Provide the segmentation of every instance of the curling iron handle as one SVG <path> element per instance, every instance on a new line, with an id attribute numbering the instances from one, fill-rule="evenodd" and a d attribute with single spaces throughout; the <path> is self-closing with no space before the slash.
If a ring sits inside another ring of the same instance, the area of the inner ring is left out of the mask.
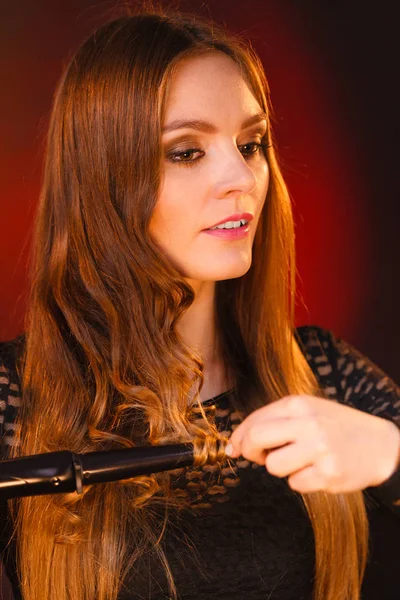
<path id="1" fill-rule="evenodd" d="M 0 497 L 12 498 L 20 496 L 72 492 L 76 490 L 76 486 L 74 468 L 72 453 L 68 451 L 55 452 L 35 455 L 2 461 L 0 464 Z"/>

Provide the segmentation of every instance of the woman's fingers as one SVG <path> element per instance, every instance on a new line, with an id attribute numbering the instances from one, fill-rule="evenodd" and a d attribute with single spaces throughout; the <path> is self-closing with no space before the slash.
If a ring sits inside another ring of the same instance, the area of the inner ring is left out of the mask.
<path id="1" fill-rule="evenodd" d="M 231 436 L 230 443 L 234 444 L 235 452 L 234 456 L 242 455 L 247 459 L 260 464 L 264 464 L 266 455 L 269 450 L 279 448 L 288 444 L 297 442 L 301 444 L 298 449 L 313 447 L 315 455 L 319 455 L 321 451 L 326 451 L 326 444 L 324 443 L 323 434 L 317 420 L 307 417 L 299 418 L 263 419 L 244 428 L 241 436 L 235 440 Z M 286 457 L 288 450 L 282 455 Z M 274 453 L 268 453 L 271 457 Z"/>
<path id="2" fill-rule="evenodd" d="M 309 493 L 324 490 L 326 486 L 326 482 L 325 480 L 314 466 L 310 465 L 299 471 L 291 475 L 288 479 L 288 484 L 292 489 L 301 493 Z"/>
<path id="3" fill-rule="evenodd" d="M 296 438 L 296 425 L 292 420 L 286 419 L 264 419 L 243 431 L 243 435 L 236 445 L 236 450 L 248 460 L 255 462 L 259 464 L 264 464 L 267 450 L 279 447 L 295 440 Z"/>
<path id="4" fill-rule="evenodd" d="M 255 411 L 245 418 L 243 422 L 237 427 L 231 436 L 229 441 L 232 447 L 232 451 L 229 455 L 235 458 L 241 455 L 242 440 L 251 429 L 256 428 L 264 422 L 269 422 L 300 419 L 308 417 L 312 417 L 315 413 L 315 398 L 308 396 L 288 396 L 273 402 Z M 275 446 L 284 444 L 291 439 L 284 441 L 276 441 Z M 263 462 L 260 457 L 261 463 Z"/>
<path id="5" fill-rule="evenodd" d="M 268 453 L 265 459 L 265 465 L 268 471 L 273 475 L 277 477 L 286 477 L 304 468 L 312 465 L 319 457 L 320 453 L 317 453 L 315 447 L 309 443 L 291 443 L 281 448 L 268 452 Z"/>

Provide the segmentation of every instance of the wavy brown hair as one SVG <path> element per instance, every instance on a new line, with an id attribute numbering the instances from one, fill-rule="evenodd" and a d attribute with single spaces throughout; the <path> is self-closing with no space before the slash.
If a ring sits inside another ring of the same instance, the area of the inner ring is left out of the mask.
<path id="1" fill-rule="evenodd" d="M 223 52 L 238 64 L 263 110 L 272 115 L 267 81 L 261 63 L 251 45 L 200 18 L 155 8 L 122 15 L 101 26 L 69 61 L 57 89 L 48 132 L 43 182 L 35 226 L 31 290 L 26 322 L 26 348 L 19 366 L 24 399 L 14 456 L 68 449 L 78 452 L 169 441 L 194 441 L 196 463 L 225 460 L 214 423 L 202 410 L 198 392 L 203 382 L 203 361 L 181 340 L 175 324 L 194 299 L 194 291 L 151 241 L 147 231 L 162 179 L 161 129 L 171 76 L 182 60 L 208 52 Z M 154 507 L 168 507 L 175 501 L 167 473 L 85 488 L 86 493 L 27 498 L 14 503 L 22 592 L 25 600 L 115 600 L 126 573 L 149 546 L 157 551 L 169 578 L 171 593 L 175 598 L 174 582 L 160 544 L 166 518 L 152 518 L 157 512 Z M 289 196 L 276 158 L 270 120 L 266 138 L 272 145 L 265 151 L 270 170 L 270 185 L 254 241 L 252 267 L 243 277 L 216 283 L 216 315 L 222 355 L 228 371 L 235 376 L 237 405 L 246 413 L 288 394 L 322 394 L 296 341 L 293 320 L 294 292 L 294 230 Z M 367 551 L 367 522 L 361 493 L 338 495 L 316 493 L 302 495 L 314 530 L 316 546 L 315 600 L 358 600 Z M 136 535 L 128 547 L 127 531 Z"/>

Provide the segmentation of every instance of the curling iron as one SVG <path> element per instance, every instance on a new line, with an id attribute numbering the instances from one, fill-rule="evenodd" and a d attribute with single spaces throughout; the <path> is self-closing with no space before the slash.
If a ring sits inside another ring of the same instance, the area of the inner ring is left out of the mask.
<path id="1" fill-rule="evenodd" d="M 18 497 L 73 492 L 82 493 L 84 485 L 117 481 L 147 474 L 193 465 L 194 453 L 192 444 L 180 444 L 135 447 L 108 451 L 102 451 L 79 454 L 68 451 L 60 451 L 27 456 L 15 459 L 11 459 L 0 462 L 0 500 Z"/>

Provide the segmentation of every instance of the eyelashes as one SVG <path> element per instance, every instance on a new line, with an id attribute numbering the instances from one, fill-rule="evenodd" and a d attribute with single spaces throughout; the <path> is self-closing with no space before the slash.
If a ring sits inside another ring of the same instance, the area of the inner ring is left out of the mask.
<path id="1" fill-rule="evenodd" d="M 198 148 L 188 148 L 188 149 L 180 151 L 171 152 L 166 155 L 167 160 L 172 163 L 182 165 L 189 167 L 195 166 L 204 156 L 205 152 Z M 272 143 L 253 142 L 255 141 L 238 146 L 244 156 L 250 158 L 254 157 L 260 154 L 261 150 L 265 150 L 271 147 Z M 197 153 L 201 155 L 196 158 L 189 159 L 189 157 Z M 243 152 L 242 149 L 251 147 L 249 150 Z"/>

